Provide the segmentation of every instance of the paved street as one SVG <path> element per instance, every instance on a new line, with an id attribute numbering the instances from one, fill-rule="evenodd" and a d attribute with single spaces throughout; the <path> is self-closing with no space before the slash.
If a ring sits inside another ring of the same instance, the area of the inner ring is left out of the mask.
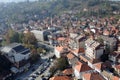
<path id="1" fill-rule="evenodd" d="M 15 80 L 40 80 L 42 76 L 43 75 L 47 74 L 50 68 L 51 64 L 50 60 L 48 63 L 49 58 L 55 54 L 52 53 L 50 53 L 46 55 L 41 57 L 41 61 L 40 59 L 36 64 L 32 65 L 28 71 L 23 73 L 18 76 L 17 76 Z M 45 71 L 41 71 L 43 72 L 39 75 L 38 75 L 36 79 L 35 78 L 33 79 L 29 79 L 31 75 L 35 74 L 37 72 L 43 70 Z M 34 68 L 35 71 L 33 71 Z"/>

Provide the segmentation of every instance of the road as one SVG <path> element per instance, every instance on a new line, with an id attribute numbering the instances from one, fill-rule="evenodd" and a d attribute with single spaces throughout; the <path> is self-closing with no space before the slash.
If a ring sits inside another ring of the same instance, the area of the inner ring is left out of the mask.
<path id="1" fill-rule="evenodd" d="M 43 60 L 39 60 L 39 61 L 30 67 L 28 71 L 22 73 L 17 76 L 16 76 L 15 80 L 25 80 L 29 75 L 33 73 L 33 69 L 38 69 L 38 67 L 45 61 Z"/>
<path id="2" fill-rule="evenodd" d="M 31 67 L 29 70 L 29 71 L 23 73 L 18 75 L 15 80 L 25 80 L 29 78 L 29 76 L 40 70 L 41 66 L 43 69 L 43 65 L 44 65 L 48 64 L 47 59 L 48 59 L 54 55 L 53 53 L 50 53 L 46 55 L 41 57 L 41 60 L 40 60 L 32 66 Z M 51 68 L 49 66 L 52 64 L 50 63 L 49 65 L 45 70 L 42 74 L 43 75 L 38 75 L 40 76 L 36 79 L 38 80 L 39 79 L 40 80 L 41 76 L 48 73 L 47 71 Z M 32 70 L 35 69 L 35 71 Z"/>
<path id="3" fill-rule="evenodd" d="M 46 59 L 49 59 L 50 57 L 54 56 L 54 53 L 53 52 L 51 52 L 43 56 L 41 56 L 41 60 L 38 61 L 38 62 L 31 66 L 30 69 L 27 72 L 22 73 L 17 76 L 17 75 L 15 80 L 25 80 L 30 77 L 29 77 L 31 74 L 34 74 L 35 72 L 38 71 L 42 65 L 43 64 L 46 62 Z M 43 42 L 38 42 L 38 46 L 44 45 L 45 47 L 50 48 L 53 51 L 54 50 L 54 47 L 46 43 L 43 43 Z M 45 74 L 48 73 L 49 67 L 44 71 L 44 73 L 42 73 L 43 76 Z M 41 76 L 40 74 L 39 77 L 36 80 L 40 80 Z M 34 69 L 35 71 L 32 70 Z M 51 64 L 51 63 L 50 63 Z M 50 66 L 50 65 L 49 66 Z"/>

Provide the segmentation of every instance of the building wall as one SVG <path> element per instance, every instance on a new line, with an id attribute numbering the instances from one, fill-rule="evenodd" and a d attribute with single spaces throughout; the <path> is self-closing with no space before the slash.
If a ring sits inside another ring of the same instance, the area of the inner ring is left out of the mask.
<path id="1" fill-rule="evenodd" d="M 60 58 L 60 52 L 59 51 L 55 49 L 55 51 L 54 52 L 56 57 L 59 58 Z"/>
<path id="2" fill-rule="evenodd" d="M 87 57 L 92 58 L 93 58 L 94 54 L 93 56 L 93 52 L 92 48 L 88 47 L 86 47 L 85 54 Z"/>
<path id="3" fill-rule="evenodd" d="M 76 78 L 78 79 L 82 79 L 81 78 L 80 72 L 75 69 L 74 68 L 74 73 Z"/>
<path id="4" fill-rule="evenodd" d="M 104 50 L 102 49 L 98 49 L 97 51 L 96 49 L 95 58 L 99 59 L 103 53 Z"/>
<path id="5" fill-rule="evenodd" d="M 112 56 L 109 55 L 109 60 L 115 62 L 116 60 L 116 58 Z"/>
<path id="6" fill-rule="evenodd" d="M 27 63 L 27 64 L 19 68 L 13 67 L 11 67 L 11 71 L 14 73 L 20 73 L 26 70 L 30 67 L 30 63 Z M 12 70 L 12 68 L 13 68 L 13 69 Z"/>
<path id="7" fill-rule="evenodd" d="M 92 68 L 94 68 L 93 64 L 92 63 L 88 61 L 88 66 Z"/>
<path id="8" fill-rule="evenodd" d="M 8 54 L 7 52 L 5 56 L 12 62 L 12 63 L 22 61 L 20 60 L 27 59 L 25 60 L 29 59 L 30 55 L 30 53 L 29 53 L 25 55 L 18 53 L 13 52 L 15 53 L 13 53 L 12 49 Z"/>
<path id="9" fill-rule="evenodd" d="M 44 41 L 44 37 L 43 32 L 44 31 L 35 30 L 31 31 L 34 35 L 38 41 Z"/>

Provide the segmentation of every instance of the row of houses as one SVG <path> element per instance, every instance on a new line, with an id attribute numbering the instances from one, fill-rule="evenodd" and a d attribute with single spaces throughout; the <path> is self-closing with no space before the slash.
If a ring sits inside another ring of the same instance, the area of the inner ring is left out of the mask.
<path id="1" fill-rule="evenodd" d="M 88 28 L 83 28 L 83 31 L 80 30 L 80 33 L 77 33 L 79 32 L 75 30 L 78 28 L 65 29 L 65 31 L 64 35 L 66 35 L 67 36 L 58 37 L 56 40 L 56 41 L 58 45 L 55 46 L 55 50 L 54 52 L 57 58 L 59 58 L 63 56 L 67 56 L 67 58 L 72 67 L 73 71 L 74 77 L 71 78 L 73 78 L 87 80 L 96 80 L 95 77 L 99 79 L 97 80 L 119 80 L 119 77 L 115 75 L 114 74 L 111 70 L 111 69 L 115 69 L 114 70 L 118 76 L 120 74 L 119 71 L 119 54 L 114 55 L 116 54 L 113 53 L 119 53 L 119 44 L 118 46 L 119 41 L 119 37 L 117 35 L 119 34 L 112 35 L 111 37 L 111 31 L 105 30 L 106 27 L 105 27 L 99 31 L 97 30 L 99 30 L 94 23 L 95 21 L 96 23 L 100 21 L 97 21 L 93 20 L 93 25 L 95 26 L 92 26 L 92 23 L 90 23 Z M 108 60 L 104 61 L 106 62 L 101 61 L 101 57 L 105 56 L 103 55 L 108 55 Z M 89 78 L 85 76 L 92 76 L 88 79 L 86 78 Z M 117 29 L 113 29 L 109 28 L 112 30 L 116 30 L 117 33 Z M 83 23 L 83 26 L 87 25 L 86 24 Z M 53 80 L 58 80 L 56 79 L 50 79 Z M 67 51 L 68 53 L 64 52 Z M 68 80 L 70 79 L 65 79 Z M 113 26 L 112 28 L 114 28 Z M 89 19 L 88 20 L 89 22 Z"/>
<path id="2" fill-rule="evenodd" d="M 117 52 L 120 53 L 117 51 L 113 51 L 113 52 L 109 54 L 109 60 L 105 61 L 107 62 L 102 62 L 101 60 L 101 56 L 106 53 L 104 53 L 105 45 L 103 45 L 96 41 L 92 38 L 91 37 L 89 38 L 84 41 L 85 45 L 85 47 L 80 47 L 79 45 L 78 50 L 76 46 L 75 46 L 71 48 L 71 44 L 68 46 L 70 47 L 68 47 L 64 45 L 64 48 L 63 45 L 57 46 L 56 45 L 55 50 L 54 52 L 57 58 L 58 58 L 62 57 L 64 53 L 65 54 L 67 55 L 64 55 L 65 56 L 67 57 L 69 63 L 72 67 L 74 78 L 72 76 L 72 79 L 64 79 L 67 80 L 79 79 L 88 80 L 97 80 L 95 79 L 100 80 L 119 80 L 119 77 L 113 75 L 113 73 L 108 70 L 114 68 L 118 75 L 120 74 L 119 71 L 119 66 L 114 66 L 116 67 L 113 66 L 117 64 L 113 64 L 112 66 L 112 62 L 117 63 L 118 63 L 119 60 L 117 60 L 119 55 L 118 53 L 117 55 Z M 52 79 L 52 78 L 49 80 L 60 80 L 58 79 Z M 66 77 L 64 76 L 58 76 L 61 77 Z M 114 55 L 114 59 L 110 57 L 113 57 Z M 116 52 L 116 56 L 115 57 L 115 52 Z M 68 53 L 64 52 L 67 51 Z M 65 41 L 64 38 L 63 40 Z M 112 48 L 114 48 L 113 46 Z M 117 69 L 115 68 L 117 67 Z M 69 45 L 69 42 L 68 43 Z M 109 75 L 106 75 L 107 74 Z"/>

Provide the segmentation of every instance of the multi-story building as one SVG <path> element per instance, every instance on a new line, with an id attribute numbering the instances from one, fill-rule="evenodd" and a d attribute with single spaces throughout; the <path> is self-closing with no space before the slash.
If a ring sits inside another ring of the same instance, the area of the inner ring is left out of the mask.
<path id="1" fill-rule="evenodd" d="M 92 39 L 87 39 L 85 42 L 86 49 L 85 52 L 85 56 L 89 57 L 91 59 L 99 59 L 103 53 L 104 49 L 103 46 L 100 45 L 100 43 Z"/>
<path id="2" fill-rule="evenodd" d="M 1 48 L 3 49 L 1 49 L 2 55 L 3 55 L 12 63 L 11 70 L 13 73 L 18 73 L 23 72 L 23 71 L 28 69 L 30 66 L 29 57 L 30 59 L 30 49 L 26 48 L 20 44 L 18 43 L 13 43 L 7 46 Z"/>

